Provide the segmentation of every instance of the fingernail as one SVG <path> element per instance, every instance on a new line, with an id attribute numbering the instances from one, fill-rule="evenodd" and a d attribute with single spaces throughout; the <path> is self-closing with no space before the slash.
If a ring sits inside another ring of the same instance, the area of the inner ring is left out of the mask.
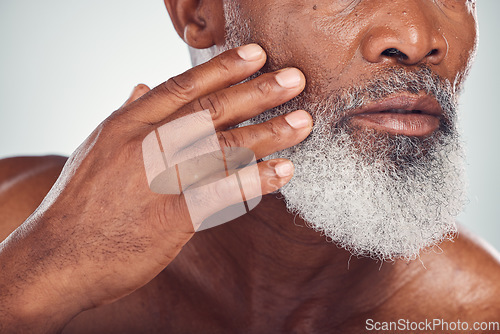
<path id="1" fill-rule="evenodd" d="M 275 79 L 279 85 L 285 88 L 294 88 L 300 85 L 301 80 L 300 71 L 294 68 L 289 68 L 281 71 L 277 74 Z"/>
<path id="2" fill-rule="evenodd" d="M 302 110 L 298 110 L 293 112 L 286 115 L 285 119 L 289 125 L 293 128 L 297 129 L 304 128 L 308 126 L 310 122 L 310 118 L 309 114 L 305 111 Z"/>
<path id="3" fill-rule="evenodd" d="M 251 44 L 240 47 L 237 51 L 238 55 L 243 59 L 247 61 L 253 61 L 257 60 L 261 58 L 263 53 L 263 50 L 259 45 L 255 44 Z"/>
<path id="4" fill-rule="evenodd" d="M 285 177 L 289 176 L 294 173 L 293 172 L 294 168 L 292 163 L 289 161 L 285 161 L 283 162 L 279 162 L 279 163 L 275 165 L 275 173 L 280 177 Z"/>

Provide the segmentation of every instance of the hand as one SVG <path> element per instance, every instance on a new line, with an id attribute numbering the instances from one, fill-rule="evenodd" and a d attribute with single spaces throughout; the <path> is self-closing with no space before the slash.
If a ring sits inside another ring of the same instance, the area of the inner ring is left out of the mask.
<path id="1" fill-rule="evenodd" d="M 36 319 L 49 324 L 45 330 L 60 328 L 79 312 L 120 299 L 146 284 L 170 263 L 195 233 L 184 195 L 159 195 L 149 189 L 142 154 L 142 144 L 147 135 L 169 122 L 202 110 L 209 110 L 221 147 L 246 147 L 254 152 L 257 160 L 272 153 L 297 144 L 306 138 L 312 127 L 312 118 L 304 111 L 297 111 L 260 124 L 239 128 L 227 129 L 268 109 L 283 103 L 299 94 L 305 86 L 305 77 L 296 69 L 287 69 L 263 75 L 246 83 L 238 84 L 262 67 L 266 60 L 265 52 L 256 45 L 248 45 L 227 52 L 166 82 L 151 90 L 144 86 L 137 87 L 128 102 L 99 125 L 83 144 L 71 155 L 55 185 L 32 216 L 1 245 L 0 258 L 3 270 L 0 286 L 6 292 L 0 295 L 0 321 L 6 328 L 22 318 L 24 326 L 43 331 Z M 262 195 L 276 190 L 291 179 L 293 171 L 285 158 L 259 162 L 258 167 Z M 212 213 L 220 209 L 220 201 L 214 193 Z M 196 129 L 185 129 L 186 135 Z M 242 183 L 253 181 L 243 178 Z"/>

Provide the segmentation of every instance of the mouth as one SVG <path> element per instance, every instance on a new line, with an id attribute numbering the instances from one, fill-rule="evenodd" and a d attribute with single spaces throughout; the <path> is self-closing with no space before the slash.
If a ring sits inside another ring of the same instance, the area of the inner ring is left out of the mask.
<path id="1" fill-rule="evenodd" d="M 439 129 L 441 120 L 444 115 L 442 108 L 435 98 L 428 95 L 423 95 L 403 94 L 399 93 L 378 101 L 372 102 L 352 111 L 345 116 L 352 125 L 362 129 L 371 129 L 381 132 L 386 132 L 393 135 L 402 135 L 418 137 L 425 137 L 430 135 Z"/>

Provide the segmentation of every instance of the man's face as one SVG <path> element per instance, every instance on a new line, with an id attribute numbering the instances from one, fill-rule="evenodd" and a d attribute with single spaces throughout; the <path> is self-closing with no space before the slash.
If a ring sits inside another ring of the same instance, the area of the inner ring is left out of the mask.
<path id="1" fill-rule="evenodd" d="M 475 50 L 476 39 L 475 0 L 320 0 L 314 1 L 292 0 L 233 0 L 232 2 L 249 28 L 250 40 L 259 44 L 267 51 L 269 59 L 268 70 L 275 70 L 288 66 L 297 67 L 303 71 L 307 79 L 306 93 L 324 97 L 332 91 L 372 77 L 375 72 L 391 66 L 397 66 L 412 70 L 419 65 L 428 64 L 433 72 L 452 83 L 460 82 L 469 65 L 470 60 Z M 404 58 L 399 54 L 384 52 L 391 49 L 396 49 L 405 54 Z"/>
<path id="2" fill-rule="evenodd" d="M 316 119 L 312 134 L 303 143 L 274 155 L 291 159 L 296 167 L 295 177 L 281 190 L 289 209 L 299 214 L 309 225 L 354 254 L 381 259 L 415 259 L 422 249 L 435 245 L 456 231 L 454 220 L 464 203 L 463 158 L 457 127 L 457 95 L 475 52 L 476 38 L 475 10 L 473 1 L 459 0 L 364 0 L 346 1 L 251 0 L 229 1 L 225 2 L 226 42 L 217 52 L 251 42 L 259 43 L 268 53 L 268 64 L 256 75 L 289 66 L 301 69 L 307 78 L 306 90 L 296 98 L 251 120 L 253 124 L 296 109 L 306 109 Z"/>

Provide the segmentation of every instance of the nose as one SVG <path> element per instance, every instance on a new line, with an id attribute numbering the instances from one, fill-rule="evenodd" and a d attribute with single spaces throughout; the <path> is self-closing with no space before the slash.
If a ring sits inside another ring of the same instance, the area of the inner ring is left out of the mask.
<path id="1" fill-rule="evenodd" d="M 414 65 L 420 63 L 427 63 L 437 65 L 442 62 L 448 51 L 448 44 L 446 39 L 432 18 L 434 16 L 433 9 L 424 5 L 424 1 L 407 1 L 405 6 L 396 10 L 391 10 L 387 8 L 382 8 L 375 14 L 373 24 L 364 37 L 361 43 L 361 52 L 364 59 L 372 63 L 388 62 L 397 63 L 408 65 Z"/>

